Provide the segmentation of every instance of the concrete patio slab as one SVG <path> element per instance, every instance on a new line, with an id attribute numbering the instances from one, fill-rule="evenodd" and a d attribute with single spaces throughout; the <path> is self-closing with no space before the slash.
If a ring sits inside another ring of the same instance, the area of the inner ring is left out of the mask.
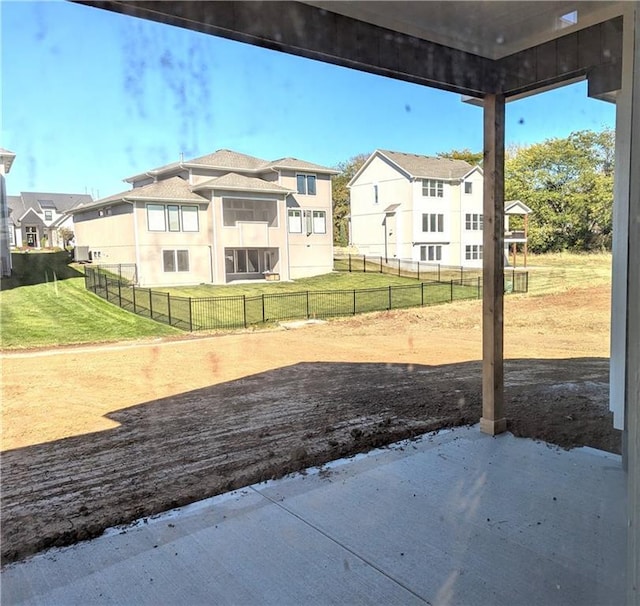
<path id="1" fill-rule="evenodd" d="M 481 434 L 476 426 L 441 432 L 271 482 L 259 484 L 106 532 L 100 538 L 63 549 L 54 549 L 2 570 L 2 604 L 485 604 L 618 604 L 624 602 L 625 534 L 625 478 L 620 457 L 588 449 L 565 451 L 549 445 L 504 434 L 495 438 Z"/>

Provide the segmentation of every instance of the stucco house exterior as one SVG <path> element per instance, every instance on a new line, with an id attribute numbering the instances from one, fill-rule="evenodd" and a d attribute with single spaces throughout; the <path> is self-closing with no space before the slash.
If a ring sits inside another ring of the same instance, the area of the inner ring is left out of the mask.
<path id="1" fill-rule="evenodd" d="M 87 194 L 76 194 L 41 192 L 22 192 L 17 196 L 8 196 L 9 220 L 9 237 L 11 246 L 33 248 L 62 247 L 66 244 L 61 234 L 63 227 L 73 231 L 73 220 L 69 212 L 77 206 L 93 202 L 93 198 Z"/>
<path id="2" fill-rule="evenodd" d="M 73 212 L 77 251 L 87 247 L 92 261 L 105 264 L 136 263 L 138 271 L 138 283 L 143 286 L 209 283 L 219 284 L 240 279 L 261 279 L 271 275 L 286 280 L 331 272 L 333 265 L 331 177 L 335 170 L 295 158 L 285 158 L 269 161 L 222 148 L 214 153 L 186 161 L 182 160 L 125 179 L 133 189 L 76 208 Z"/>
<path id="3" fill-rule="evenodd" d="M 483 254 L 483 170 L 465 161 L 378 149 L 373 152 L 349 183 L 350 193 L 350 242 L 362 254 L 449 265 L 481 267 Z M 512 210 L 531 212 L 521 203 Z"/>
<path id="4" fill-rule="evenodd" d="M 11 259 L 11 246 L 10 235 L 12 230 L 10 226 L 8 202 L 6 192 L 5 174 L 8 174 L 15 158 L 15 153 L 0 147 L 0 273 L 3 277 L 11 275 L 12 266 Z"/>
<path id="5" fill-rule="evenodd" d="M 377 149 L 349 182 L 351 214 L 350 222 L 351 242 L 363 254 L 379 255 L 384 257 L 456 265 L 482 266 L 482 169 L 464 161 Z"/>

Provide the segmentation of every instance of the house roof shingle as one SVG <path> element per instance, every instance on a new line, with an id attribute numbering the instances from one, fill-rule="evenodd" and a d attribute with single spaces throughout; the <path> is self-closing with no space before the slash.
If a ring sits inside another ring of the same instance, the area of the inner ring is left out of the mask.
<path id="1" fill-rule="evenodd" d="M 42 214 L 43 209 L 54 210 L 59 214 L 63 214 L 82 204 L 87 204 L 93 201 L 92 197 L 87 194 L 73 194 L 42 192 L 21 192 L 20 196 L 7 196 L 7 203 L 12 220 L 16 225 L 30 208 L 34 213 Z"/>
<path id="2" fill-rule="evenodd" d="M 255 177 L 250 177 L 231 172 L 219 177 L 210 179 L 192 188 L 195 191 L 208 188 L 213 189 L 245 190 L 285 194 L 292 191 L 273 182 L 271 182 Z"/>
<path id="3" fill-rule="evenodd" d="M 257 173 L 279 168 L 304 170 L 328 174 L 338 174 L 339 171 L 316 164 L 290 157 L 282 158 L 274 161 L 270 161 L 227 149 L 221 149 L 212 153 L 192 159 L 179 162 L 174 162 L 124 179 L 125 182 L 132 182 L 147 177 L 181 169 L 183 167 L 191 167 L 198 166 L 224 171 Z"/>
<path id="4" fill-rule="evenodd" d="M 104 206 L 110 203 L 127 200 L 157 200 L 204 203 L 208 201 L 205 198 L 191 191 L 191 188 L 185 180 L 179 177 L 172 177 L 172 178 L 125 191 L 76 208 L 73 211 L 82 211 L 93 208 Z"/>
<path id="5" fill-rule="evenodd" d="M 463 160 L 452 159 L 413 154 L 380 149 L 378 152 L 396 164 L 413 177 L 422 178 L 455 179 L 459 179 L 463 177 L 472 170 L 474 166 Z"/>

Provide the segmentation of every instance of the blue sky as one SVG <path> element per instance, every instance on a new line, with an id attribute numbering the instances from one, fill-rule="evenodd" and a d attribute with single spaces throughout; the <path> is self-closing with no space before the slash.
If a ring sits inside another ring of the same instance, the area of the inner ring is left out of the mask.
<path id="1" fill-rule="evenodd" d="M 482 149 L 482 109 L 460 102 L 460 96 L 150 22 L 134 19 L 85 6 L 60 1 L 28 2 L 0 0 L 2 88 L 0 145 L 18 154 L 7 180 L 8 193 L 40 191 L 99 194 L 100 198 L 129 188 L 121 179 L 178 159 L 181 152 L 188 158 L 227 148 L 267 159 L 291 156 L 330 166 L 363 152 L 383 148 L 430 155 L 456 148 Z M 507 105 L 507 143 L 527 144 L 579 130 L 614 127 L 615 106 L 586 98 L 586 83 L 580 83 Z"/>

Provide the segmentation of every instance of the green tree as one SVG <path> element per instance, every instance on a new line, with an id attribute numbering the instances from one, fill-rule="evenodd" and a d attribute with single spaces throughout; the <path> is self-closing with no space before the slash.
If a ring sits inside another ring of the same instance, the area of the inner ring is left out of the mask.
<path id="1" fill-rule="evenodd" d="M 350 211 L 348 183 L 368 158 L 370 154 L 362 153 L 356 155 L 345 161 L 338 164 L 336 170 L 341 171 L 340 174 L 333 177 L 332 182 L 333 214 L 333 236 L 335 245 L 340 246 L 346 246 L 348 243 L 348 215 Z"/>
<path id="2" fill-rule="evenodd" d="M 482 166 L 483 158 L 483 152 L 473 152 L 467 148 L 460 150 L 453 150 L 446 152 L 440 152 L 435 155 L 440 158 L 446 158 L 466 161 L 473 166 L 478 165 Z"/>
<path id="3" fill-rule="evenodd" d="M 575 132 L 564 138 L 549 139 L 544 142 L 525 147 L 515 148 L 508 153 L 505 165 L 505 200 L 519 199 L 533 209 L 533 214 L 529 218 L 529 247 L 532 252 L 546 252 L 566 250 L 577 251 L 586 251 L 607 249 L 611 247 L 613 188 L 614 133 L 611 129 L 600 132 L 588 131 Z"/>

